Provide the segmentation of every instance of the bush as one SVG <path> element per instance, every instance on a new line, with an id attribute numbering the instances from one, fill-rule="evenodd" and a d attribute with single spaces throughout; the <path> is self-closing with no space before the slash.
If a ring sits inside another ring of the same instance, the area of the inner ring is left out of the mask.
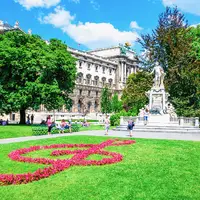
<path id="1" fill-rule="evenodd" d="M 110 120 L 111 126 L 116 126 L 120 125 L 120 116 L 118 112 L 117 114 L 115 114 L 111 115 Z"/>
<path id="2" fill-rule="evenodd" d="M 110 120 L 111 126 L 119 126 L 120 124 L 120 117 L 123 116 L 137 116 L 137 110 L 133 108 L 134 109 L 127 111 L 129 112 L 124 111 L 124 110 L 118 113 L 111 115 Z"/>

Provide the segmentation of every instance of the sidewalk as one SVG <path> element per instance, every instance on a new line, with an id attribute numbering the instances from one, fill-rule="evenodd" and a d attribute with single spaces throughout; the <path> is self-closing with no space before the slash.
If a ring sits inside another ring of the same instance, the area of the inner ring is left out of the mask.
<path id="1" fill-rule="evenodd" d="M 107 136 L 104 135 L 105 132 L 101 130 L 97 131 L 90 131 L 78 132 L 70 134 L 69 133 L 65 134 L 59 134 L 38 136 L 32 136 L 15 138 L 5 139 L 0 139 L 0 144 L 5 144 L 18 142 L 22 142 L 27 141 L 44 139 L 53 138 L 64 137 L 76 135 L 95 136 L 113 137 L 130 138 L 128 135 L 128 131 L 115 131 L 111 130 L 109 131 L 109 135 Z M 159 139 L 178 140 L 199 141 L 200 141 L 200 134 L 184 134 L 176 133 L 152 132 L 146 132 L 134 133 L 134 130 L 133 133 L 133 138 L 138 138 L 155 139 Z"/>

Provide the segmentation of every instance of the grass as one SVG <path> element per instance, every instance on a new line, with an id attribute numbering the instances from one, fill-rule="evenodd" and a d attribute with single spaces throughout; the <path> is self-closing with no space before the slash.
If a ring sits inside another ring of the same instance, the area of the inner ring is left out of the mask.
<path id="1" fill-rule="evenodd" d="M 32 136 L 32 130 L 31 126 L 23 125 L 10 125 L 6 126 L 0 126 L 0 139 L 9 138 L 21 137 L 26 136 Z M 80 131 L 84 131 L 97 130 L 104 130 L 104 125 L 91 125 L 88 127 L 81 127 L 80 125 Z"/>
<path id="2" fill-rule="evenodd" d="M 35 200 L 65 200 L 131 200 L 200 200 L 200 142 L 156 140 L 137 139 L 136 144 L 125 146 L 111 147 L 107 147 L 106 150 L 121 153 L 124 157 L 122 162 L 110 165 L 99 166 L 73 167 L 46 179 L 24 185 L 12 186 L 6 186 L 0 187 L 0 194 L 1 200 L 24 200 L 28 199 Z M 49 139 L 19 143 L 0 145 L 0 173 L 16 173 L 33 172 L 44 165 L 21 163 L 10 160 L 7 155 L 13 150 L 34 145 L 46 145 L 60 143 L 99 143 L 108 139 L 104 137 L 74 136 L 54 139 Z M 50 151 L 45 150 L 36 152 L 29 154 L 33 157 L 44 157 L 49 156 Z M 92 155 L 90 159 L 101 159 L 101 157 Z"/>

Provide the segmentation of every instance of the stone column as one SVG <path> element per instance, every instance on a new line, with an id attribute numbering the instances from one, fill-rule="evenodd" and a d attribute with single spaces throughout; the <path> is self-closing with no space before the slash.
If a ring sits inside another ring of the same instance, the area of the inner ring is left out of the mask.
<path id="1" fill-rule="evenodd" d="M 183 126 L 184 122 L 184 118 L 182 117 L 180 117 L 179 120 L 179 125 L 182 126 Z"/>
<path id="2" fill-rule="evenodd" d="M 120 83 L 122 80 L 122 67 L 123 63 L 120 61 L 119 71 Z"/>
<path id="3" fill-rule="evenodd" d="M 195 127 L 199 127 L 199 118 L 197 117 L 195 117 Z"/>
<path id="4" fill-rule="evenodd" d="M 124 82 L 126 82 L 126 63 L 124 63 Z"/>
<path id="5" fill-rule="evenodd" d="M 122 61 L 122 73 L 121 71 L 122 83 L 124 79 L 124 63 Z"/>

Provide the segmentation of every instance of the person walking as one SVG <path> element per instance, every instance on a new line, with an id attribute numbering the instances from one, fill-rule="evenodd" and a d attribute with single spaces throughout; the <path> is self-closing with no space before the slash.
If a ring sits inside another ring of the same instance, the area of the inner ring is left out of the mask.
<path id="1" fill-rule="evenodd" d="M 105 126 L 105 131 L 106 131 L 105 135 L 108 135 L 108 131 L 110 127 L 110 119 L 109 121 L 108 116 L 106 116 L 106 118 L 104 122 Z"/>
<path id="2" fill-rule="evenodd" d="M 32 113 L 31 118 L 31 124 L 33 124 L 34 119 L 34 115 Z"/>
<path id="3" fill-rule="evenodd" d="M 146 108 L 144 112 L 144 125 L 147 125 L 149 116 L 149 110 Z"/>
<path id="4" fill-rule="evenodd" d="M 47 123 L 48 129 L 48 135 L 51 135 L 51 130 L 53 126 L 52 125 L 51 117 L 50 114 L 47 118 L 46 125 Z"/>
<path id="5" fill-rule="evenodd" d="M 29 125 L 30 125 L 30 115 L 28 113 L 26 124 Z"/>
<path id="6" fill-rule="evenodd" d="M 132 137 L 132 134 L 133 128 L 135 125 L 133 120 L 129 120 L 128 123 L 129 136 Z"/>

